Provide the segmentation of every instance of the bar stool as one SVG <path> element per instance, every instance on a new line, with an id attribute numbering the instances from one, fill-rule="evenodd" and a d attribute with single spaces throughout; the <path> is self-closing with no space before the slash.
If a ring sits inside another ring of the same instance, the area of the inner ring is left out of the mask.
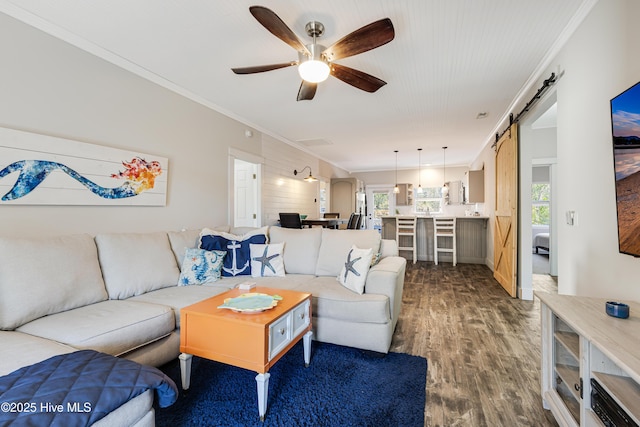
<path id="1" fill-rule="evenodd" d="M 417 218 L 409 216 L 396 216 L 396 239 L 399 251 L 403 250 L 407 251 L 411 250 L 413 253 L 413 264 L 415 264 L 417 260 L 416 230 Z M 410 247 L 401 245 L 400 237 L 404 237 L 403 241 L 406 243 L 409 239 L 411 243 Z"/>
<path id="2" fill-rule="evenodd" d="M 452 253 L 453 259 L 453 266 L 456 266 L 457 261 L 456 244 L 456 218 L 438 217 L 434 217 L 434 262 L 436 266 L 438 263 L 438 252 Z M 445 246 L 439 246 L 439 238 L 443 238 L 445 241 L 450 238 L 452 242 L 451 247 Z"/>

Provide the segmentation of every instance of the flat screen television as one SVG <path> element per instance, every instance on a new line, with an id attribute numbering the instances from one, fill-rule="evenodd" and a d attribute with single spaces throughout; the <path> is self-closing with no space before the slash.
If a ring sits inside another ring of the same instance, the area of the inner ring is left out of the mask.
<path id="1" fill-rule="evenodd" d="M 640 82 L 614 97 L 611 101 L 612 138 L 613 144 L 618 231 L 619 252 L 640 258 Z"/>

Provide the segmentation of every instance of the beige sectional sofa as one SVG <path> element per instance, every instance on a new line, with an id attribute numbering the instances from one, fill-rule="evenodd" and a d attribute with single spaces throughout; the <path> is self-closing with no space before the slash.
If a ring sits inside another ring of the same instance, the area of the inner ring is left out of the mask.
<path id="1" fill-rule="evenodd" d="M 388 351 L 400 310 L 406 261 L 398 255 L 395 241 L 382 240 L 375 230 L 334 230 L 318 228 L 295 230 L 271 226 L 267 232 L 270 244 L 284 242 L 285 277 L 255 277 L 247 276 L 223 277 L 218 281 L 201 285 L 177 286 L 185 250 L 198 246 L 200 230 L 170 232 L 82 235 L 36 238 L 0 238 L 0 376 L 55 355 L 82 349 L 91 349 L 154 366 L 159 366 L 179 356 L 180 308 L 228 290 L 245 281 L 255 281 L 260 286 L 312 292 L 314 339 L 384 353 Z M 344 287 L 336 279 L 352 246 L 371 248 L 380 254 L 380 261 L 368 271 L 364 294 L 359 294 Z M 248 230 L 222 227 L 222 231 L 237 233 Z"/>

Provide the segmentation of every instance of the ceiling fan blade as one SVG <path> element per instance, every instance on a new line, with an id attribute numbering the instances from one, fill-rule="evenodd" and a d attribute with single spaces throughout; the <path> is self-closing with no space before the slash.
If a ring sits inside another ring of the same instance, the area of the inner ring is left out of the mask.
<path id="1" fill-rule="evenodd" d="M 314 98 L 317 88 L 317 84 L 308 82 L 303 80 L 300 87 L 298 92 L 297 101 L 306 100 L 311 100 Z"/>
<path id="2" fill-rule="evenodd" d="M 297 36 L 274 12 L 267 8 L 260 6 L 250 6 L 250 12 L 258 22 L 260 22 L 267 30 L 280 39 L 299 52 L 303 53 L 308 56 L 311 56 L 310 52 L 303 43 Z"/>
<path id="3" fill-rule="evenodd" d="M 364 91 L 371 93 L 375 92 L 383 86 L 386 85 L 386 82 L 376 77 L 355 69 L 334 63 L 330 65 L 331 69 L 330 74 L 346 83 Z"/>
<path id="4" fill-rule="evenodd" d="M 298 61 L 289 61 L 291 62 L 283 63 L 266 65 L 235 68 L 232 68 L 232 71 L 236 74 L 250 74 L 264 72 L 284 68 L 292 66 L 298 65 Z"/>
<path id="5" fill-rule="evenodd" d="M 328 61 L 332 61 L 351 56 L 379 47 L 393 40 L 395 34 L 393 24 L 389 18 L 385 18 L 365 26 L 347 35 L 326 49 L 323 53 Z"/>

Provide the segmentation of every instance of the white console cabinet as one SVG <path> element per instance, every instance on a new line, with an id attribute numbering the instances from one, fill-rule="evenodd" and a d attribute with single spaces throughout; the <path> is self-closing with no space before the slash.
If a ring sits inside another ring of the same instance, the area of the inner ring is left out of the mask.
<path id="1" fill-rule="evenodd" d="M 630 306 L 630 316 L 626 319 L 619 319 L 607 315 L 605 311 L 606 299 L 560 295 L 541 292 L 535 292 L 541 303 L 542 372 L 541 387 L 544 408 L 551 410 L 559 426 L 607 427 L 591 408 L 591 379 L 595 379 L 628 416 L 631 421 L 640 425 L 640 303 L 625 301 Z"/>

